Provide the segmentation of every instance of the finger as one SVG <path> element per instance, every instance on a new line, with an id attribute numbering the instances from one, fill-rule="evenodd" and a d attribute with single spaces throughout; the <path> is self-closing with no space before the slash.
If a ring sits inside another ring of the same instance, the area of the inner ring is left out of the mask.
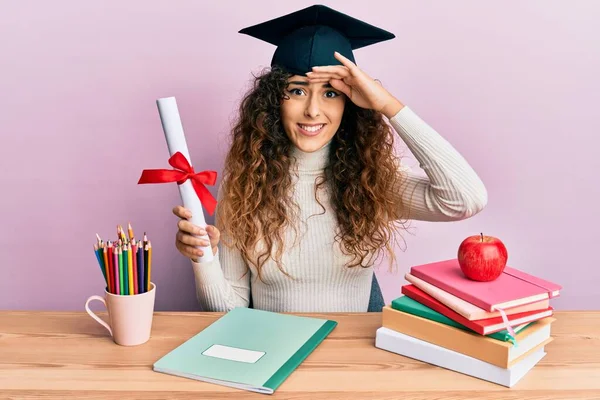
<path id="1" fill-rule="evenodd" d="M 207 232 L 203 229 L 201 227 L 197 226 L 186 220 L 180 220 L 177 225 L 179 230 L 193 235 L 199 235 L 203 236 L 207 234 Z"/>
<path id="2" fill-rule="evenodd" d="M 209 238 L 210 238 L 211 246 L 214 247 L 217 245 L 220 239 L 220 233 L 219 229 L 212 225 L 208 225 L 206 230 L 207 230 Z"/>
<path id="3" fill-rule="evenodd" d="M 351 86 L 347 85 L 343 80 L 336 79 L 332 79 L 330 82 L 331 86 L 335 89 L 340 91 L 350 98 L 352 97 L 352 91 Z"/>
<path id="4" fill-rule="evenodd" d="M 343 65 L 335 64 L 331 64 L 333 65 L 321 65 L 313 66 L 310 71 L 345 71 L 350 72 L 349 68 Z"/>
<path id="5" fill-rule="evenodd" d="M 327 83 L 331 80 L 328 78 L 323 78 L 321 79 L 309 79 L 308 82 L 311 83 L 319 84 L 320 83 Z"/>
<path id="6" fill-rule="evenodd" d="M 350 60 L 338 52 L 336 52 L 338 51 L 334 52 L 334 57 L 344 65 L 351 73 L 355 73 L 361 70 Z"/>
<path id="7" fill-rule="evenodd" d="M 181 218 L 191 218 L 191 216 L 192 216 L 190 211 L 182 206 L 177 206 L 173 208 L 173 214 Z"/>
<path id="8" fill-rule="evenodd" d="M 314 73 L 310 73 L 306 74 L 308 75 L 309 82 L 311 82 L 315 79 L 319 80 L 328 79 L 348 79 L 352 78 L 348 75 L 344 75 L 332 72 L 312 72 Z"/>
<path id="9" fill-rule="evenodd" d="M 177 247 L 180 252 L 187 257 L 197 261 L 198 257 L 203 257 L 204 253 L 201 249 L 195 248 L 195 247 L 183 244 L 180 242 L 178 242 Z"/>
<path id="10" fill-rule="evenodd" d="M 180 231 L 176 234 L 176 236 L 177 240 L 182 243 L 186 245 L 194 246 L 198 246 L 205 247 L 210 245 L 209 240 L 195 237 L 184 233 Z"/>
<path id="11" fill-rule="evenodd" d="M 355 79 L 352 77 L 343 77 L 333 74 L 323 74 L 322 76 L 311 78 L 308 79 L 309 84 L 330 83 L 330 81 L 335 80 L 341 80 L 345 82 L 347 84 L 351 86 L 355 84 L 354 83 Z"/>
<path id="12" fill-rule="evenodd" d="M 349 76 L 350 74 L 350 70 L 346 67 L 342 65 L 333 65 L 331 66 L 317 66 L 313 67 L 311 72 L 314 73 L 334 73 L 339 74 L 343 76 Z"/>

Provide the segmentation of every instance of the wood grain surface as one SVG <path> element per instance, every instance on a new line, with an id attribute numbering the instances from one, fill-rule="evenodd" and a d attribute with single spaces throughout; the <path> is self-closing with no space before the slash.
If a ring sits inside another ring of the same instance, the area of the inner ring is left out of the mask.
<path id="1" fill-rule="evenodd" d="M 272 395 L 259 394 L 154 372 L 151 367 L 154 362 L 220 317 L 222 313 L 155 312 L 151 338 L 144 346 L 124 347 L 114 344 L 105 329 L 83 312 L 0 311 L 0 399 L 119 399 L 235 399 L 264 398 L 307 399 L 465 399 L 600 399 L 600 311 L 555 312 L 556 321 L 552 326 L 554 341 L 547 346 L 547 356 L 514 387 L 508 388 L 378 349 L 374 345 L 375 330 L 381 326 L 381 313 L 337 314 L 298 314 L 337 320 L 339 324 L 329 336 Z M 106 320 L 106 313 L 99 312 L 99 316 Z"/>

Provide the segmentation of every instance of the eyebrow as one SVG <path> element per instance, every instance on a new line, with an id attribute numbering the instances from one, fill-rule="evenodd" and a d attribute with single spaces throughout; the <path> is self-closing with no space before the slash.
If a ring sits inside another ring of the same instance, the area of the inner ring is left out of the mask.
<path id="1" fill-rule="evenodd" d="M 287 83 L 289 84 L 287 85 L 291 85 L 293 84 L 303 86 L 308 86 L 308 82 L 306 81 L 292 81 Z M 325 88 L 333 88 L 330 83 L 326 83 L 322 86 Z"/>

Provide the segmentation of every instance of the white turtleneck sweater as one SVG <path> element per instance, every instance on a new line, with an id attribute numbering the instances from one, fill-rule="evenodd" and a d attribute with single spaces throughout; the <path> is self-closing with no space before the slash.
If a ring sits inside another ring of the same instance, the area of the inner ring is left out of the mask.
<path id="1" fill-rule="evenodd" d="M 293 155 L 297 160 L 293 168 L 297 168 L 298 177 L 293 184 L 293 198 L 300 207 L 301 223 L 298 230 L 301 238 L 293 248 L 293 231 L 286 232 L 287 243 L 283 258 L 284 268 L 294 279 L 283 274 L 272 259 L 264 264 L 262 282 L 257 276 L 254 266 L 249 273 L 239 251 L 220 244 L 213 261 L 205 263 L 192 262 L 195 278 L 197 297 L 202 309 L 208 311 L 228 311 L 235 307 L 248 307 L 251 295 L 254 308 L 279 312 L 367 312 L 374 268 L 343 267 L 348 259 L 334 240 L 336 221 L 326 196 L 319 192 L 319 198 L 326 210 L 325 214 L 315 198 L 315 181 L 326 166 L 329 144 L 314 153 L 306 153 L 294 148 Z M 418 161 L 426 176 L 416 174 L 407 169 L 408 179 L 395 191 L 404 203 L 410 201 L 411 209 L 410 219 L 429 221 L 456 221 L 468 218 L 482 210 L 487 202 L 487 191 L 479 177 L 462 156 L 441 136 L 405 105 L 389 122 Z"/>

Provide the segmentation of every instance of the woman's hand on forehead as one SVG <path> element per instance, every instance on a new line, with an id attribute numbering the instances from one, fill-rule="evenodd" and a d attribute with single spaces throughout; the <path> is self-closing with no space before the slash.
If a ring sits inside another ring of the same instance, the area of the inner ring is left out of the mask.
<path id="1" fill-rule="evenodd" d="M 389 117 L 397 112 L 396 110 L 402 107 L 401 103 L 382 86 L 380 82 L 372 78 L 349 59 L 336 52 L 333 56 L 340 61 L 343 65 L 318 66 L 313 67 L 312 71 L 306 74 L 310 83 L 314 83 L 329 82 L 333 88 L 342 92 L 354 103 L 359 107 L 376 110 L 385 114 Z"/>

